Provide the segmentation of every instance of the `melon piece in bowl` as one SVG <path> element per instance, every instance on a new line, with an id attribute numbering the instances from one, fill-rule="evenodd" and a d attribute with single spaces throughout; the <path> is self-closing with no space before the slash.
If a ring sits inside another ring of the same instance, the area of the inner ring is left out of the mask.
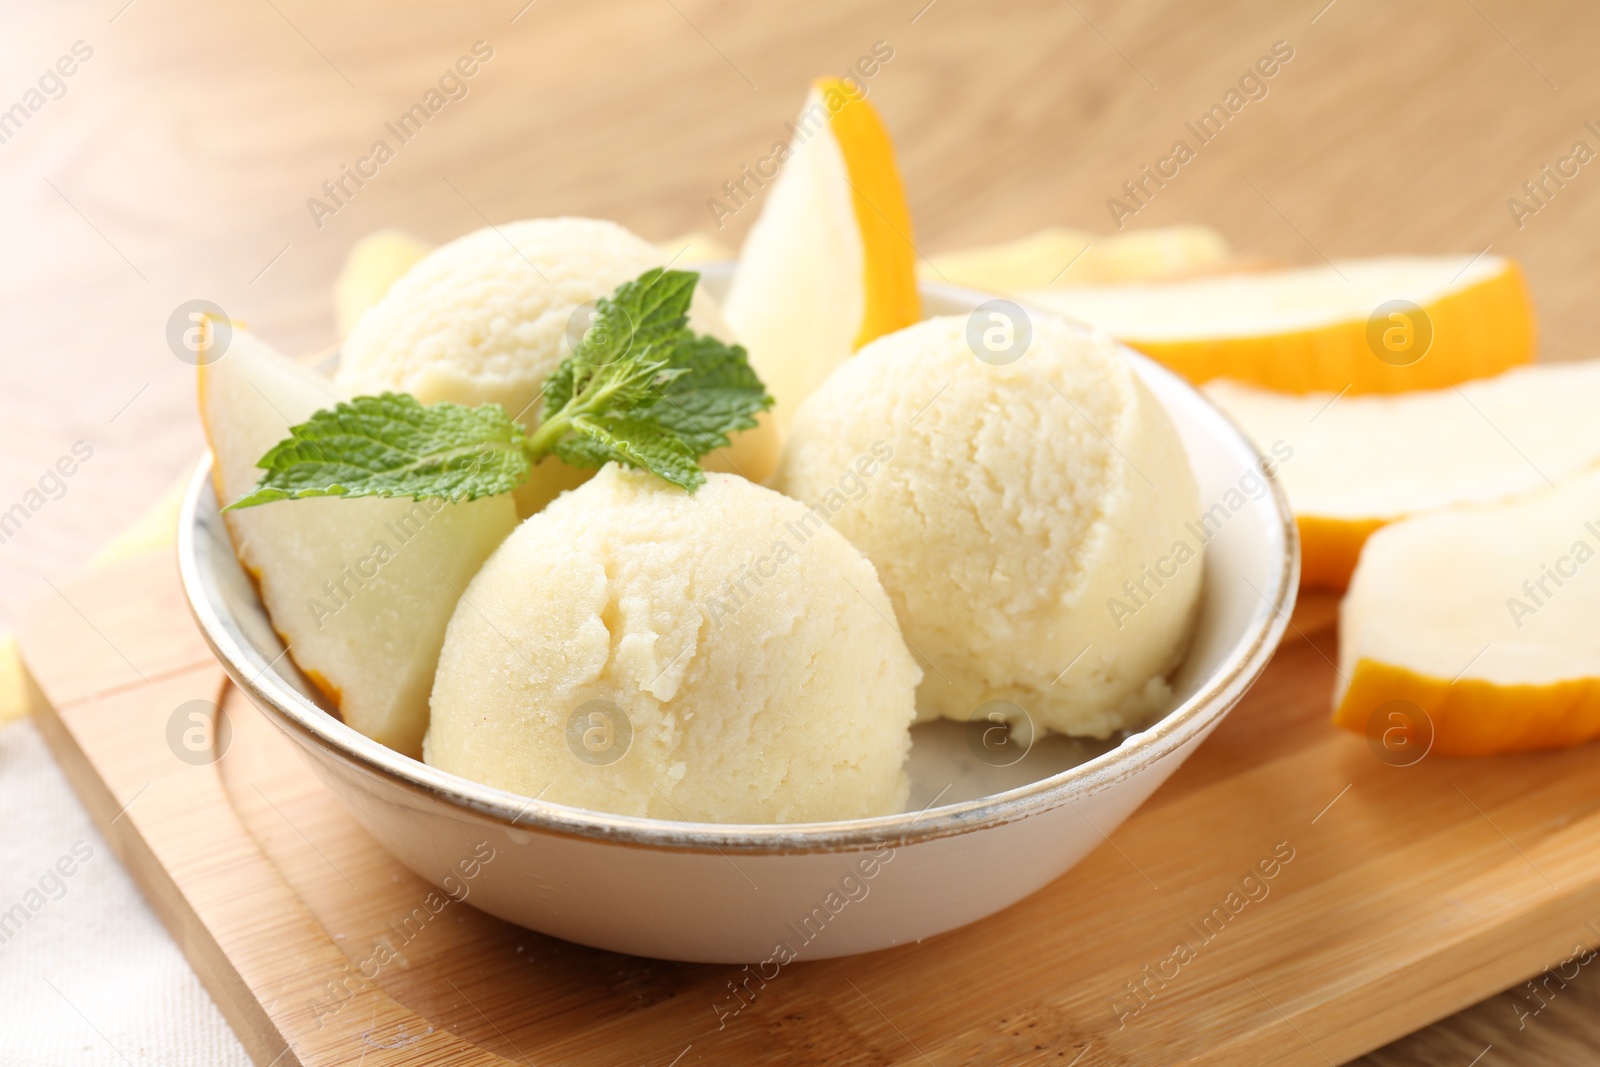
<path id="1" fill-rule="evenodd" d="M 428 719 L 428 696 L 445 629 L 460 592 L 490 553 L 511 531 L 517 518 L 509 496 L 452 504 L 433 500 L 329 498 L 279 502 L 275 506 L 224 512 L 223 518 L 239 560 L 257 583 L 264 606 L 296 665 L 353 728 L 403 753 L 418 755 Z M 225 504 L 252 492 L 261 473 L 256 462 L 317 410 L 332 407 L 343 397 L 327 378 L 282 356 L 250 333 L 236 331 L 223 356 L 199 367 L 200 414 L 214 458 L 213 480 L 218 500 Z"/>
<path id="2" fill-rule="evenodd" d="M 909 210 L 887 130 L 860 90 L 837 78 L 817 81 L 803 107 L 764 208 L 747 237 L 724 304 L 726 318 L 776 401 L 771 415 L 780 429 L 786 429 L 799 404 L 841 363 L 872 339 L 916 322 L 921 317 Z"/>

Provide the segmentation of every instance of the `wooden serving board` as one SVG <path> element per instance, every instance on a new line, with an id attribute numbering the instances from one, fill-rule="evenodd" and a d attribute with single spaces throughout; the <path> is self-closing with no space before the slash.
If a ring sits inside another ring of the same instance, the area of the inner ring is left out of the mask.
<path id="1" fill-rule="evenodd" d="M 228 684 L 189 620 L 171 558 L 153 555 L 83 575 L 35 606 L 20 635 L 40 724 L 77 790 L 257 1062 L 276 1065 L 689 1064 L 1325 1064 L 1345 1061 L 1531 976 L 1600 939 L 1600 790 L 1593 748 L 1472 761 L 1430 756 L 1403 768 L 1378 759 L 1365 740 L 1328 725 L 1334 606 L 1326 598 L 1305 603 L 1267 675 L 1191 760 L 1104 846 L 1057 882 L 998 916 L 944 936 L 864 957 L 796 964 L 737 998 L 741 968 L 667 963 L 589 950 L 518 929 L 459 904 L 428 914 L 428 887 L 380 849 L 321 784 L 289 743 Z M 217 702 L 231 737 L 220 760 L 193 763 L 180 739 L 194 700 Z"/>

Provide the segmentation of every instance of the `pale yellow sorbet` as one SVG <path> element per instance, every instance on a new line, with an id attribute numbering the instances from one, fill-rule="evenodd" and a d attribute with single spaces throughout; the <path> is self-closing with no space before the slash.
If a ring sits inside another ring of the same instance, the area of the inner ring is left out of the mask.
<path id="1" fill-rule="evenodd" d="M 490 785 L 564 804 L 620 814 L 675 820 L 765 823 L 861 818 L 901 811 L 907 798 L 906 758 L 919 671 L 893 622 L 892 609 L 871 564 L 837 532 L 806 521 L 803 505 L 736 476 L 714 473 L 692 496 L 651 475 L 612 465 L 519 526 L 475 576 L 449 625 L 433 691 L 424 758 L 432 765 Z"/>
<path id="2" fill-rule="evenodd" d="M 667 257 L 655 246 L 613 222 L 581 218 L 549 218 L 485 227 L 431 251 L 393 283 L 378 302 L 361 315 L 343 346 L 336 381 L 349 395 L 369 395 L 386 391 L 409 392 L 423 402 L 496 403 L 531 430 L 539 421 L 541 390 L 589 323 L 583 308 L 650 269 L 665 266 Z M 519 513 L 530 515 L 560 492 L 586 480 L 593 471 L 570 468 L 551 456 L 542 461 L 516 495 Z M 690 328 L 728 340 L 731 336 L 713 301 L 697 288 L 690 314 Z M 766 477 L 771 465 L 751 475 Z M 747 459 L 741 466 L 760 466 Z"/>
<path id="3" fill-rule="evenodd" d="M 1184 449 L 1170 420 L 1111 340 L 1085 334 L 1053 317 L 1034 315 L 1031 342 L 1019 358 L 1004 364 L 977 359 L 965 316 L 929 320 L 875 341 L 838 368 L 799 408 L 775 481 L 779 489 L 815 507 L 876 565 L 909 644 L 924 661 L 918 716 L 971 720 L 1002 711 L 1009 720 L 1026 715 L 1038 728 L 1097 738 L 1142 726 L 1171 701 L 1166 678 L 1185 653 L 1195 617 L 1203 572 L 1198 544 L 1183 562 L 1173 562 L 1174 544 L 1187 539 L 1182 522 L 1196 511 L 1196 486 Z M 887 453 L 890 457 L 869 475 L 861 474 L 860 457 Z M 1148 577 L 1163 559 L 1168 576 Z"/>

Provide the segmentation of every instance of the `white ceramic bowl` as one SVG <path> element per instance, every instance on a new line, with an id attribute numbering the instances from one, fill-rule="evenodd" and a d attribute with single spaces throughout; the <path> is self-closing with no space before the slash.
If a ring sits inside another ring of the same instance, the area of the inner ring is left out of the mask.
<path id="1" fill-rule="evenodd" d="M 1129 353 L 1139 373 L 1170 414 L 1188 450 L 1197 477 L 1202 511 L 1225 500 L 1229 516 L 1206 546 L 1203 603 L 1193 647 L 1173 680 L 1175 707 L 1154 725 L 1117 743 L 1087 744 L 1049 737 L 1011 767 L 992 767 L 959 724 L 933 723 L 914 730 L 912 804 L 905 814 L 844 822 L 778 825 L 703 824 L 622 817 L 533 800 L 442 772 L 380 746 L 324 711 L 291 663 L 231 549 L 204 461 L 191 484 L 180 524 L 180 567 L 189 602 L 203 634 L 236 684 L 298 745 L 317 773 L 373 836 L 417 875 L 447 890 L 459 886 L 459 863 L 493 852 L 493 860 L 476 866 L 470 901 L 499 918 L 570 941 L 633 954 L 687 961 L 747 963 L 793 958 L 818 959 L 870 951 L 934 935 L 983 918 L 1025 897 L 1069 869 L 1102 841 L 1192 753 L 1262 672 L 1287 623 L 1298 579 L 1298 544 L 1285 499 L 1274 481 L 1255 495 L 1237 493 L 1261 458 L 1232 423 L 1184 381 L 1138 354 Z M 923 286 L 927 314 L 966 314 L 992 296 L 944 286 Z M 720 297 L 729 272 L 713 267 L 702 282 Z"/>

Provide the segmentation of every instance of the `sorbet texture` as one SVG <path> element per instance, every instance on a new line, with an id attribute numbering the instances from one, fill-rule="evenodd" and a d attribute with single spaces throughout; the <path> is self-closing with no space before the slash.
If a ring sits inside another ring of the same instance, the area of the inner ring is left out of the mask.
<path id="1" fill-rule="evenodd" d="M 435 249 L 392 284 L 383 297 L 360 317 L 343 346 L 336 382 L 350 395 L 369 395 L 386 391 L 409 392 L 422 402 L 497 403 L 531 430 L 538 422 L 543 385 L 586 330 L 589 319 L 578 310 L 652 268 L 664 266 L 666 257 L 651 243 L 610 221 L 551 217 L 486 227 Z M 562 490 L 581 484 L 593 471 L 570 468 L 553 457 L 543 460 L 516 494 L 519 512 L 529 515 Z M 726 339 L 730 336 L 712 300 L 697 289 L 691 311 L 691 328 Z"/>
<path id="2" fill-rule="evenodd" d="M 999 359 L 971 341 L 966 316 L 931 319 L 873 342 L 840 367 L 799 407 L 776 479 L 777 488 L 828 515 L 830 523 L 874 562 L 910 647 L 922 658 L 925 672 L 917 697 L 920 718 L 1029 718 L 1039 728 L 1096 738 L 1144 725 L 1171 701 L 1165 678 L 1185 653 L 1198 603 L 1202 568 L 1198 545 L 1174 552 L 1196 507 L 1195 480 L 1174 427 L 1116 344 L 1041 314 L 1034 317 L 1026 351 Z M 892 454 L 871 477 L 861 477 L 858 462 L 875 450 Z"/>
<path id="3" fill-rule="evenodd" d="M 837 532 L 810 518 L 804 505 L 735 476 L 715 473 L 692 496 L 650 475 L 613 465 L 517 527 L 471 582 L 447 630 L 432 696 L 424 759 L 432 765 L 499 788 L 594 810 L 672 820 L 765 823 L 860 818 L 902 811 L 909 789 L 904 769 L 919 671 L 893 622 L 893 612 L 872 565 Z"/>

